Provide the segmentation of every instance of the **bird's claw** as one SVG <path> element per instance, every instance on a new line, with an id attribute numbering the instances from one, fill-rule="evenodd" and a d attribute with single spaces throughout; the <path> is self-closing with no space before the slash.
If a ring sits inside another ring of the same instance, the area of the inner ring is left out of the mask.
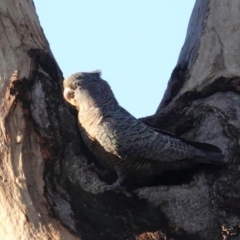
<path id="1" fill-rule="evenodd" d="M 126 191 L 126 188 L 121 186 L 121 184 L 117 181 L 111 185 L 107 185 L 104 187 L 104 191 L 112 191 L 122 193 L 128 197 L 132 197 L 132 194 L 130 192 Z"/>

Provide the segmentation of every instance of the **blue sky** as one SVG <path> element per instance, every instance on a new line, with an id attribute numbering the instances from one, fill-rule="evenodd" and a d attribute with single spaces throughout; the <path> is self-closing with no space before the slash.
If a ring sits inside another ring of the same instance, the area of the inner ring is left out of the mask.
<path id="1" fill-rule="evenodd" d="M 41 25 L 48 40 L 52 51 L 65 77 L 76 72 L 83 71 L 90 71 L 98 69 L 102 70 L 102 78 L 108 81 L 116 97 L 121 105 L 136 117 L 142 117 L 154 114 L 162 98 L 172 71 L 175 66 L 182 46 L 184 41 L 189 20 L 195 1 L 191 0 L 178 1 L 174 0 L 73 0 L 66 1 L 40 0 L 34 0 L 35 5 L 40 21 Z"/>

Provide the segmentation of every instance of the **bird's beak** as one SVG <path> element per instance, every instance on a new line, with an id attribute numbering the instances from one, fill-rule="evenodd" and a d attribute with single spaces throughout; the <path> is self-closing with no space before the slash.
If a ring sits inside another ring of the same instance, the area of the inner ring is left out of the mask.
<path id="1" fill-rule="evenodd" d="M 64 89 L 63 95 L 66 100 L 71 104 L 75 106 L 74 96 L 75 97 L 74 91 L 67 87 L 65 88 Z"/>

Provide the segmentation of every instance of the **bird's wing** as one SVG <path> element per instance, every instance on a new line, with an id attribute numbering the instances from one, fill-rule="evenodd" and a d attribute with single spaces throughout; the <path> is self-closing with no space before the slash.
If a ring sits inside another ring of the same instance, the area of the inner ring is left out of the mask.
<path id="1" fill-rule="evenodd" d="M 155 131 L 143 123 L 136 119 L 127 117 L 127 118 L 122 117 L 121 119 L 116 120 L 110 119 L 102 124 L 96 137 L 98 142 L 104 147 L 106 151 L 110 152 L 116 155 L 122 159 L 125 159 L 129 157 L 150 159 L 158 161 L 174 161 L 193 157 L 198 154 L 200 156 L 205 156 L 204 152 L 200 151 L 176 138 Z"/>

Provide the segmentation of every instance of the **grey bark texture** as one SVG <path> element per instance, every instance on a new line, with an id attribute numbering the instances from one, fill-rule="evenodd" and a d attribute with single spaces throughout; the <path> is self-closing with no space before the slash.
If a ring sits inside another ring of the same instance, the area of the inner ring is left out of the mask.
<path id="1" fill-rule="evenodd" d="M 32 0 L 1 0 L 0 5 L 0 74 L 0 233 L 1 239 L 48 239 L 125 240 L 129 239 L 202 240 L 239 239 L 240 207 L 240 165 L 239 161 L 240 113 L 240 2 L 236 0 L 197 0 L 190 21 L 186 39 L 176 67 L 173 72 L 166 92 L 155 115 L 141 119 L 147 124 L 153 127 L 170 131 L 189 139 L 213 144 L 222 149 L 227 164 L 221 167 L 200 167 L 168 176 L 157 186 L 147 186 L 136 190 L 131 198 L 121 193 L 104 192 L 105 179 L 100 179 L 92 170 L 85 167 L 89 163 L 98 162 L 84 144 L 79 133 L 76 112 L 64 101 L 62 93 L 62 74 L 50 50 L 37 18 Z"/>

